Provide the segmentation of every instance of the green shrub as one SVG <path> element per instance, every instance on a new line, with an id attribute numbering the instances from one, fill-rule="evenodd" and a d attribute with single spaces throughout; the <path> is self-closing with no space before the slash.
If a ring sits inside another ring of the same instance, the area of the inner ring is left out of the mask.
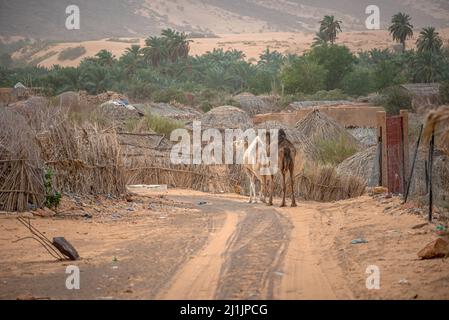
<path id="1" fill-rule="evenodd" d="M 322 65 L 304 58 L 298 58 L 284 68 L 281 75 L 281 79 L 287 94 L 293 94 L 301 92 L 305 94 L 309 94 L 314 93 L 325 88 L 325 83 L 327 72 Z"/>
<path id="2" fill-rule="evenodd" d="M 353 155 L 357 152 L 356 146 L 348 141 L 344 136 L 331 140 L 325 139 L 320 139 L 315 142 L 318 148 L 319 160 L 324 164 L 336 165 L 340 163 L 344 160 Z"/>
<path id="3" fill-rule="evenodd" d="M 45 206 L 51 209 L 55 209 L 60 205 L 61 197 L 61 193 L 57 192 L 55 192 L 52 184 L 53 172 L 50 168 L 45 171 L 44 178 L 44 183 L 46 194 Z"/>
<path id="4" fill-rule="evenodd" d="M 188 100 L 184 92 L 181 90 L 173 88 L 165 88 L 161 89 L 158 89 L 152 92 L 152 99 L 154 102 L 165 103 L 169 103 L 173 101 L 175 101 L 182 104 L 188 104 Z"/>
<path id="5" fill-rule="evenodd" d="M 383 105 L 388 115 L 398 115 L 400 110 L 405 109 L 410 109 L 412 100 L 411 96 L 404 90 L 396 86 L 395 87 L 391 87 L 383 91 L 385 98 L 384 105 Z"/>
<path id="6" fill-rule="evenodd" d="M 374 79 L 372 71 L 366 68 L 357 68 L 349 73 L 343 78 L 342 85 L 344 92 L 352 96 L 364 96 L 370 93 L 375 91 Z"/>
<path id="7" fill-rule="evenodd" d="M 86 49 L 82 46 L 79 46 L 75 47 L 70 47 L 63 50 L 59 53 L 58 58 L 59 61 L 72 60 L 74 60 L 80 57 L 86 53 Z"/>
<path id="8" fill-rule="evenodd" d="M 169 137 L 172 131 L 179 128 L 183 128 L 185 126 L 182 122 L 168 118 L 157 115 L 148 114 L 142 119 L 128 119 L 125 124 L 126 129 L 130 132 L 151 131 L 161 134 L 163 134 L 167 137 Z"/>
<path id="9" fill-rule="evenodd" d="M 317 101 L 331 101 L 344 100 L 348 99 L 348 96 L 339 89 L 335 89 L 333 90 L 328 91 L 324 90 L 321 90 L 313 94 L 304 96 L 302 100 Z"/>

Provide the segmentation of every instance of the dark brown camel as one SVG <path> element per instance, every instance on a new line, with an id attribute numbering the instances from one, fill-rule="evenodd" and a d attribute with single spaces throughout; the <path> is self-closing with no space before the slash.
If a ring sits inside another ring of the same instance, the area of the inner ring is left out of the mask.
<path id="1" fill-rule="evenodd" d="M 285 176 L 288 171 L 290 176 L 291 192 L 292 199 L 291 206 L 296 208 L 296 204 L 294 190 L 294 160 L 296 156 L 296 150 L 293 144 L 287 139 L 285 131 L 283 129 L 279 129 L 278 138 L 278 167 L 280 172 L 282 176 L 282 186 L 283 196 L 282 200 L 281 207 L 285 207 L 286 189 L 286 183 Z M 270 193 L 268 205 L 272 205 L 273 204 L 272 200 L 274 191 L 274 175 L 268 175 L 263 178 L 262 184 L 264 187 L 264 194 L 267 190 L 267 184 L 269 181 L 270 187 Z M 267 131 L 267 154 L 269 158 L 270 146 L 270 135 Z"/>

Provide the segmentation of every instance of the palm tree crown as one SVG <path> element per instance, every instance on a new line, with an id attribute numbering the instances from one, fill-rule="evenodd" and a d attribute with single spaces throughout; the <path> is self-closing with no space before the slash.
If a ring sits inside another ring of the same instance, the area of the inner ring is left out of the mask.
<path id="1" fill-rule="evenodd" d="M 416 43 L 417 44 L 417 48 L 419 53 L 425 52 L 438 53 L 442 50 L 443 42 L 438 32 L 437 33 L 434 27 L 427 27 L 422 30 Z"/>
<path id="2" fill-rule="evenodd" d="M 320 22 L 321 26 L 318 34 L 321 34 L 325 37 L 321 39 L 326 39 L 332 43 L 333 45 L 337 37 L 338 32 L 342 32 L 341 26 L 342 22 L 343 21 L 337 20 L 335 20 L 335 17 L 326 15 Z"/>
<path id="3" fill-rule="evenodd" d="M 392 18 L 391 25 L 388 29 L 394 40 L 402 44 L 403 51 L 405 51 L 405 41 L 413 36 L 413 25 L 410 24 L 411 19 L 409 15 L 404 13 L 396 13 Z"/>

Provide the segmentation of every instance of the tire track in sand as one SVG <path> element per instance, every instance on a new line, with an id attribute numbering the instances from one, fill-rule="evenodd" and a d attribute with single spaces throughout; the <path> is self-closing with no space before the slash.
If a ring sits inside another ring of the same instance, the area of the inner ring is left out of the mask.
<path id="1" fill-rule="evenodd" d="M 337 297 L 326 276 L 319 266 L 319 259 L 315 256 L 317 248 L 314 247 L 309 234 L 314 211 L 310 206 L 299 205 L 297 208 L 276 209 L 292 221 L 294 227 L 291 233 L 291 237 L 285 255 L 282 269 L 284 274 L 280 280 L 275 284 L 274 291 L 274 298 L 285 300 L 320 299 L 335 300 Z"/>
<path id="2" fill-rule="evenodd" d="M 168 289 L 162 291 L 162 293 L 158 294 L 157 299 L 166 300 L 198 300 L 213 299 L 220 279 L 220 272 L 225 260 L 225 253 L 227 252 L 230 241 L 235 232 L 239 218 L 238 214 L 234 212 L 225 212 L 226 216 L 224 224 L 216 233 L 211 235 L 211 238 L 203 249 L 192 258 L 174 275 L 173 280 Z"/>

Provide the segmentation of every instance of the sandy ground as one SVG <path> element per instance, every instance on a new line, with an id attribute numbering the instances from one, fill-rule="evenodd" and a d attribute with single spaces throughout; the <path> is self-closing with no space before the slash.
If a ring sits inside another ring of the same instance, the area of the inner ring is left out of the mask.
<path id="1" fill-rule="evenodd" d="M 207 38 L 193 39 L 191 46 L 191 55 L 199 55 L 211 51 L 215 48 L 224 50 L 233 49 L 242 50 L 245 54 L 247 59 L 258 59 L 260 54 L 267 48 L 284 53 L 294 53 L 299 54 L 310 49 L 314 37 L 313 33 L 266 32 L 262 33 L 219 34 L 217 38 Z M 32 59 L 36 59 L 52 52 L 55 53 L 38 64 L 45 67 L 50 67 L 56 64 L 64 66 L 77 66 L 83 58 L 93 56 L 102 49 L 106 49 L 112 52 L 116 57 L 120 57 L 131 44 L 125 42 L 109 41 L 104 39 L 93 41 L 86 41 L 78 43 L 73 43 L 67 42 L 54 44 L 46 49 L 39 52 L 34 55 Z M 376 48 L 382 49 L 391 47 L 395 44 L 386 30 L 376 30 L 374 31 L 342 32 L 338 37 L 337 43 L 346 45 L 354 52 Z M 67 48 L 79 46 L 80 45 L 84 46 L 86 50 L 86 54 L 74 60 L 68 60 L 62 61 L 58 60 L 58 53 Z M 449 38 L 449 29 L 438 30 L 446 43 Z M 413 47 L 419 32 L 416 32 L 414 38 L 406 42 L 408 47 Z M 139 43 L 143 48 L 144 44 L 144 39 L 139 39 Z M 18 58 L 20 56 L 16 55 L 14 57 Z"/>
<path id="2" fill-rule="evenodd" d="M 419 260 L 416 254 L 426 244 L 437 237 L 433 231 L 435 225 L 414 226 L 425 223 L 423 217 L 411 214 L 394 198 L 364 196 L 356 199 L 330 203 L 300 202 L 297 208 L 268 207 L 263 204 L 248 204 L 245 197 L 229 194 L 209 194 L 187 190 L 172 190 L 158 194 L 141 189 L 128 202 L 116 200 L 97 200 L 66 207 L 66 211 L 58 217 L 33 217 L 31 222 L 49 237 L 64 236 L 79 250 L 82 260 L 74 262 L 56 262 L 36 243 L 31 240 L 15 241 L 28 235 L 28 231 L 11 215 L 0 215 L 0 299 L 11 299 L 26 296 L 55 299 L 449 299 L 449 261 L 443 259 Z M 79 266 L 81 271 L 81 290 L 65 289 L 65 267 L 72 264 Z M 380 272 L 380 290 L 368 290 L 365 285 L 367 277 L 366 270 L 369 265 L 378 265 Z M 351 244 L 351 239 L 364 238 L 368 243 Z M 83 217 L 86 212 L 92 213 L 92 218 Z"/>

